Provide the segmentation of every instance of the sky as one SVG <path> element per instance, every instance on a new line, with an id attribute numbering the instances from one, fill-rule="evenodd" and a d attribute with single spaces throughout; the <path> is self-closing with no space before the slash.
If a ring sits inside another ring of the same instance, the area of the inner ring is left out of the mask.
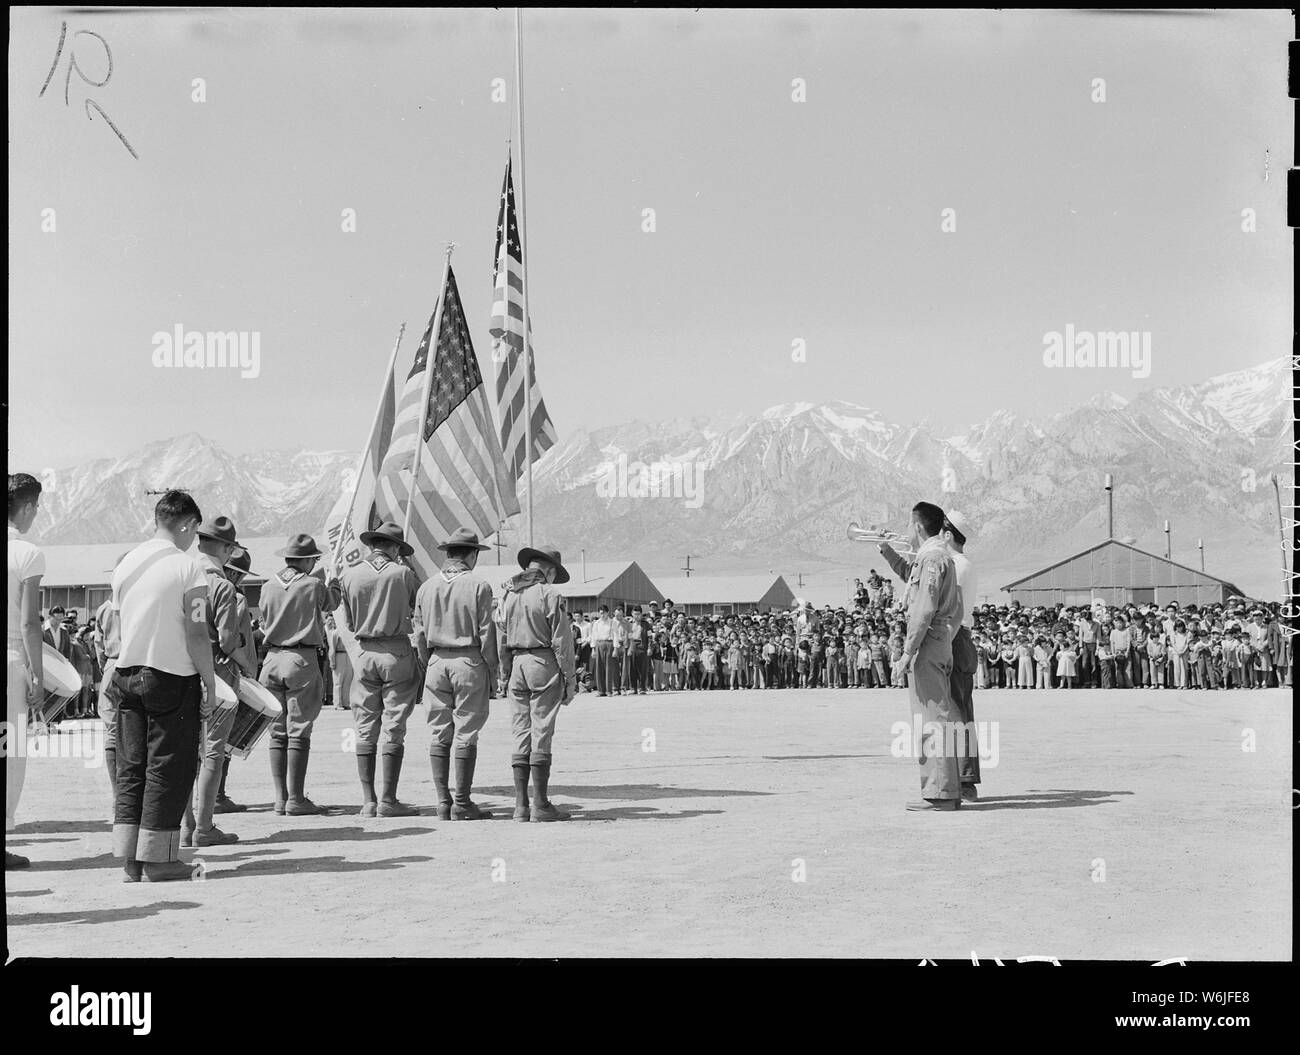
<path id="1" fill-rule="evenodd" d="M 1147 388 L 1184 384 L 1289 353 L 1293 252 L 1285 220 L 1285 170 L 1294 153 L 1285 61 L 1293 24 L 1287 12 L 1128 13 L 527 10 L 524 17 L 525 182 L 530 302 L 539 382 L 560 434 L 635 420 L 756 413 L 779 402 L 850 400 L 902 423 L 926 419 L 955 434 L 1000 408 L 1035 415 L 1066 409 L 1107 388 L 1130 398 Z M 235 453 L 281 448 L 360 449 L 367 434 L 384 366 L 403 321 L 407 365 L 434 306 L 447 241 L 484 373 L 491 373 L 489 327 L 495 223 L 508 141 L 514 132 L 514 11 L 239 10 L 134 13 L 10 10 L 10 465 L 35 471 L 128 452 L 152 440 L 197 430 Z M 260 333 L 260 375 L 154 367 L 153 334 L 176 328 Z M 1151 372 L 1044 367 L 1044 334 L 1066 328 L 1151 332 Z M 342 231 L 342 210 L 356 209 L 356 232 Z M 1255 209 L 1257 231 L 1242 231 L 1242 209 Z M 941 231 L 942 210 L 955 209 L 956 230 Z"/>

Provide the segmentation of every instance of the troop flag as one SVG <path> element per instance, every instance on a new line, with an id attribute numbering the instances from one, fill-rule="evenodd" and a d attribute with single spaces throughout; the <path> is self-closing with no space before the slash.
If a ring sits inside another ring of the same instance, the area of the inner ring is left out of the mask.
<path id="1" fill-rule="evenodd" d="M 494 271 L 494 296 L 490 332 L 493 338 L 493 360 L 496 365 L 496 395 L 501 444 L 512 480 L 517 480 L 527 469 L 525 418 L 528 414 L 523 365 L 524 354 L 523 265 L 520 236 L 516 216 L 511 164 L 508 159 L 503 186 L 497 229 Z M 528 383 L 532 391 L 532 427 L 534 460 L 557 443 L 556 433 L 537 384 L 534 358 L 530 353 Z M 531 350 L 531 320 L 526 327 Z"/>
<path id="2" fill-rule="evenodd" d="M 380 521 L 375 505 L 376 491 L 382 465 L 391 443 L 396 418 L 395 349 L 394 358 L 390 361 L 370 437 L 355 476 L 345 480 L 343 491 L 326 518 L 324 533 L 327 549 L 333 556 L 332 564 L 340 569 L 356 563 L 365 555 L 359 540 L 360 534 L 377 527 Z"/>
<path id="3" fill-rule="evenodd" d="M 426 578 L 441 565 L 441 552 L 435 547 L 459 527 L 474 528 L 482 536 L 496 533 L 505 518 L 519 512 L 514 476 L 509 473 L 499 443 L 454 275 L 448 265 L 442 298 L 422 338 L 399 401 L 391 441 L 379 472 L 376 506 L 379 517 L 405 525 L 408 502 L 412 503 L 407 542 L 416 550 L 410 561 L 420 578 Z"/>

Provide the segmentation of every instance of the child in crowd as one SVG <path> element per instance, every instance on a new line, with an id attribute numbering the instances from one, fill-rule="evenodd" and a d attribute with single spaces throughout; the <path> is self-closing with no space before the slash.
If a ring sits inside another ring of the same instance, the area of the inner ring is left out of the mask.
<path id="1" fill-rule="evenodd" d="M 1166 654 L 1166 648 L 1162 631 L 1156 628 L 1148 633 L 1146 647 L 1151 675 L 1151 683 L 1153 687 L 1165 688 Z"/>
<path id="2" fill-rule="evenodd" d="M 715 641 L 707 638 L 700 654 L 700 660 L 703 677 L 703 689 L 710 690 L 716 688 L 718 681 L 718 652 Z"/>
<path id="3" fill-rule="evenodd" d="M 1018 671 L 1017 686 L 1022 689 L 1032 689 L 1034 680 L 1032 650 L 1027 635 L 1022 635 L 1017 645 L 1017 659 Z"/>
<path id="4" fill-rule="evenodd" d="M 1058 688 L 1074 688 L 1077 674 L 1076 662 L 1078 654 L 1073 640 L 1066 640 L 1061 638 L 1061 646 L 1058 651 L 1057 664 Z"/>
<path id="5" fill-rule="evenodd" d="M 1108 635 L 1099 635 L 1096 644 L 1096 657 L 1100 668 L 1101 680 L 1101 688 L 1110 690 L 1115 684 L 1115 668 L 1114 653 L 1111 646 Z"/>
<path id="6" fill-rule="evenodd" d="M 999 663 L 1002 673 L 1002 685 L 1008 688 L 1015 687 L 1018 656 L 1013 639 L 1008 635 L 1003 638 L 1002 645 L 999 655 Z"/>
<path id="7" fill-rule="evenodd" d="M 1180 619 L 1175 621 L 1173 632 L 1169 646 L 1169 653 L 1173 661 L 1173 687 L 1177 689 L 1184 689 L 1188 687 L 1188 658 L 1190 647 L 1190 636 L 1187 631 L 1185 623 Z"/>
<path id="8" fill-rule="evenodd" d="M 889 654 L 892 677 L 891 681 L 892 687 L 907 687 L 907 673 L 902 667 L 904 640 L 902 634 L 896 632 L 889 642 Z"/>
<path id="9" fill-rule="evenodd" d="M 1045 689 L 1050 688 L 1050 678 L 1049 674 L 1051 659 L 1051 653 L 1048 647 L 1046 638 L 1040 636 L 1035 640 L 1034 657 L 1036 669 L 1036 688 Z"/>

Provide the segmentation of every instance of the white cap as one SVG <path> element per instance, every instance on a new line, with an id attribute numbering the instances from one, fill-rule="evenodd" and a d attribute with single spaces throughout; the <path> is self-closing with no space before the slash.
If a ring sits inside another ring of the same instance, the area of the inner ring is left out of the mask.
<path id="1" fill-rule="evenodd" d="M 967 543 L 974 542 L 974 533 L 968 519 L 960 512 L 953 511 L 946 513 L 946 518 L 951 525 L 964 537 Z"/>

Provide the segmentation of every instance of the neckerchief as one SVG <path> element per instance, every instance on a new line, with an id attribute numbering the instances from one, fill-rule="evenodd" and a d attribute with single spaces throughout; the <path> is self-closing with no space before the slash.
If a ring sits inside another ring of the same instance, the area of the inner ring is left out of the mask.
<path id="1" fill-rule="evenodd" d="M 516 574 L 507 584 L 505 589 L 509 592 L 521 592 L 532 585 L 546 582 L 545 574 L 537 569 L 528 569 Z"/>
<path id="2" fill-rule="evenodd" d="M 444 564 L 440 570 L 440 574 L 445 582 L 450 583 L 462 575 L 467 574 L 470 570 L 461 560 L 450 560 Z"/>

